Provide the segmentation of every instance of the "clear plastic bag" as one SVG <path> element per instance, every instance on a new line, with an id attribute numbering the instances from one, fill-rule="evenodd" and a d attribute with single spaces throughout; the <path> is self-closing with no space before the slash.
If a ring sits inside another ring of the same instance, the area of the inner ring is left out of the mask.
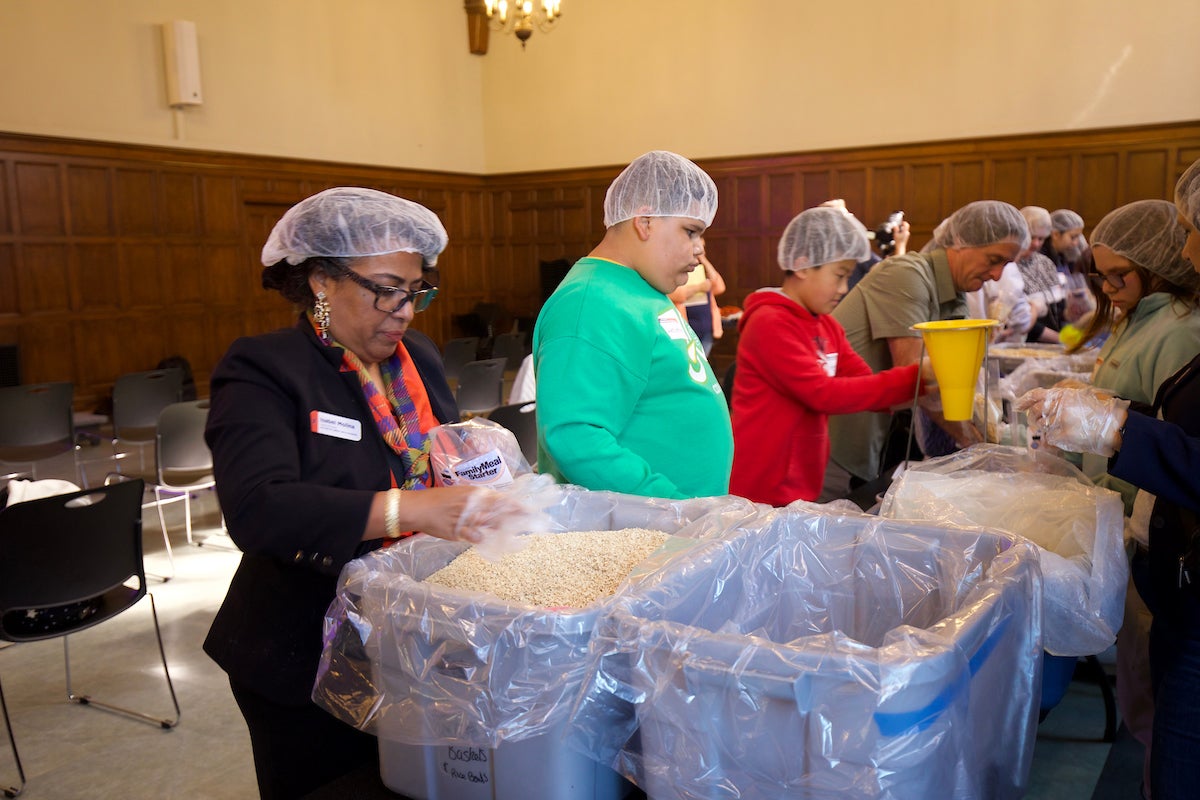
<path id="1" fill-rule="evenodd" d="M 517 476 L 532 473 L 532 469 L 523 454 L 514 434 L 502 426 L 485 418 L 477 417 L 466 421 L 439 425 L 431 430 L 430 463 L 436 486 L 447 486 L 469 484 L 496 487 L 510 484 Z"/>
<path id="2" fill-rule="evenodd" d="M 1044 578 L 1045 650 L 1055 656 L 1084 656 L 1100 653 L 1113 643 L 1122 619 L 1128 568 L 1123 546 L 1123 505 L 1119 494 L 1093 485 L 1079 469 L 1060 458 L 1024 448 L 992 445 L 978 445 L 948 456 L 913 464 L 886 492 L 879 514 L 891 518 L 989 526 L 1019 535 L 1038 545 Z"/>

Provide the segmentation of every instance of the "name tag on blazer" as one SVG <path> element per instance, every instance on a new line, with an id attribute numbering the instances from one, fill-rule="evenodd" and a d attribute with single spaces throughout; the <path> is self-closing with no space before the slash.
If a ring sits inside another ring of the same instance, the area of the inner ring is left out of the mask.
<path id="1" fill-rule="evenodd" d="M 318 434 L 353 441 L 360 441 L 362 437 L 362 427 L 360 421 L 354 419 L 314 410 L 310 414 L 310 421 L 311 431 Z"/>

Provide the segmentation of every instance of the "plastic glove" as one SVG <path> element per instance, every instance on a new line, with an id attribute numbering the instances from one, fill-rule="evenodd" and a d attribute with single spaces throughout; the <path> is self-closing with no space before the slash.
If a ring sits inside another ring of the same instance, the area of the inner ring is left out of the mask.
<path id="1" fill-rule="evenodd" d="M 507 554 L 522 549 L 525 545 L 519 534 L 534 530 L 545 530 L 550 524 L 549 518 L 522 498 L 509 493 L 480 487 L 473 491 L 455 524 L 454 539 L 472 542 L 479 554 L 486 559 L 495 561 Z"/>
<path id="2" fill-rule="evenodd" d="M 1120 429 L 1126 420 L 1129 402 L 1095 389 L 1053 389 L 1033 389 L 1018 399 L 1015 408 L 1026 413 L 1031 434 L 1038 436 L 1049 445 L 1073 452 L 1094 453 L 1105 457 L 1113 455 L 1120 444 Z"/>
<path id="3" fill-rule="evenodd" d="M 1026 297 L 1020 297 L 1014 304 L 1005 322 L 1005 326 L 1022 337 L 1032 328 L 1034 320 L 1031 306 Z"/>

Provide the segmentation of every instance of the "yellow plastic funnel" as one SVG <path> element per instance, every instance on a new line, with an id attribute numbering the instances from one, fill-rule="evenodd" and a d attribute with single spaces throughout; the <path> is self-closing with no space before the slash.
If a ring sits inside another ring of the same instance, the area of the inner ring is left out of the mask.
<path id="1" fill-rule="evenodd" d="M 973 413 L 973 403 L 977 377 L 985 352 L 989 329 L 1000 324 L 995 320 L 949 320 L 918 323 L 911 328 L 921 333 L 934 370 L 940 392 L 945 419 L 955 421 L 971 420 Z"/>

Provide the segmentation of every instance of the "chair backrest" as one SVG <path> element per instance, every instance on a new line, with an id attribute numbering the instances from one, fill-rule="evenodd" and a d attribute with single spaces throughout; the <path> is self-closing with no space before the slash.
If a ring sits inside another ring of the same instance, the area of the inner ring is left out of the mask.
<path id="1" fill-rule="evenodd" d="M 212 455 L 203 436 L 210 402 L 206 399 L 169 404 L 163 409 L 158 418 L 156 442 L 156 451 L 159 482 L 169 486 L 172 473 L 192 473 L 197 475 L 212 471 Z"/>
<path id="2" fill-rule="evenodd" d="M 113 429 L 115 438 L 153 439 L 159 415 L 166 406 L 181 401 L 184 375 L 180 368 L 169 368 L 125 374 L 117 378 L 113 390 Z"/>
<path id="3" fill-rule="evenodd" d="M 73 401 L 73 384 L 69 382 L 47 383 L 23 385 L 0 389 L 0 447 L 39 447 L 64 441 L 64 450 L 74 446 Z"/>
<path id="4" fill-rule="evenodd" d="M 526 459 L 531 466 L 535 465 L 537 460 L 537 441 L 536 402 L 525 402 L 505 405 L 496 408 L 488 414 L 488 419 L 501 425 L 513 433 L 517 440 Z"/>
<path id="5" fill-rule="evenodd" d="M 121 607 L 115 609 L 111 602 L 100 605 L 92 617 L 74 621 L 71 631 L 89 627 L 136 602 L 146 591 L 142 556 L 141 513 L 143 481 L 136 479 L 96 488 L 15 504 L 0 511 L 0 640 L 27 641 L 61 635 L 69 630 L 33 633 L 10 628 L 10 623 L 30 609 L 65 605 L 99 597 L 137 577 L 137 587 L 120 593 Z"/>
<path id="6" fill-rule="evenodd" d="M 506 358 L 494 358 L 477 361 L 472 361 L 464 364 L 459 376 L 456 397 L 460 413 L 475 413 L 492 410 L 502 404 L 502 397 L 504 373 Z"/>
<path id="7" fill-rule="evenodd" d="M 457 379 L 463 365 L 476 359 L 480 338 L 472 336 L 451 339 L 446 342 L 443 352 L 443 366 L 447 379 Z"/>
<path id="8" fill-rule="evenodd" d="M 494 338 L 492 358 L 506 358 L 506 370 L 517 370 L 526 354 L 525 349 L 526 334 L 520 332 L 500 334 Z"/>

